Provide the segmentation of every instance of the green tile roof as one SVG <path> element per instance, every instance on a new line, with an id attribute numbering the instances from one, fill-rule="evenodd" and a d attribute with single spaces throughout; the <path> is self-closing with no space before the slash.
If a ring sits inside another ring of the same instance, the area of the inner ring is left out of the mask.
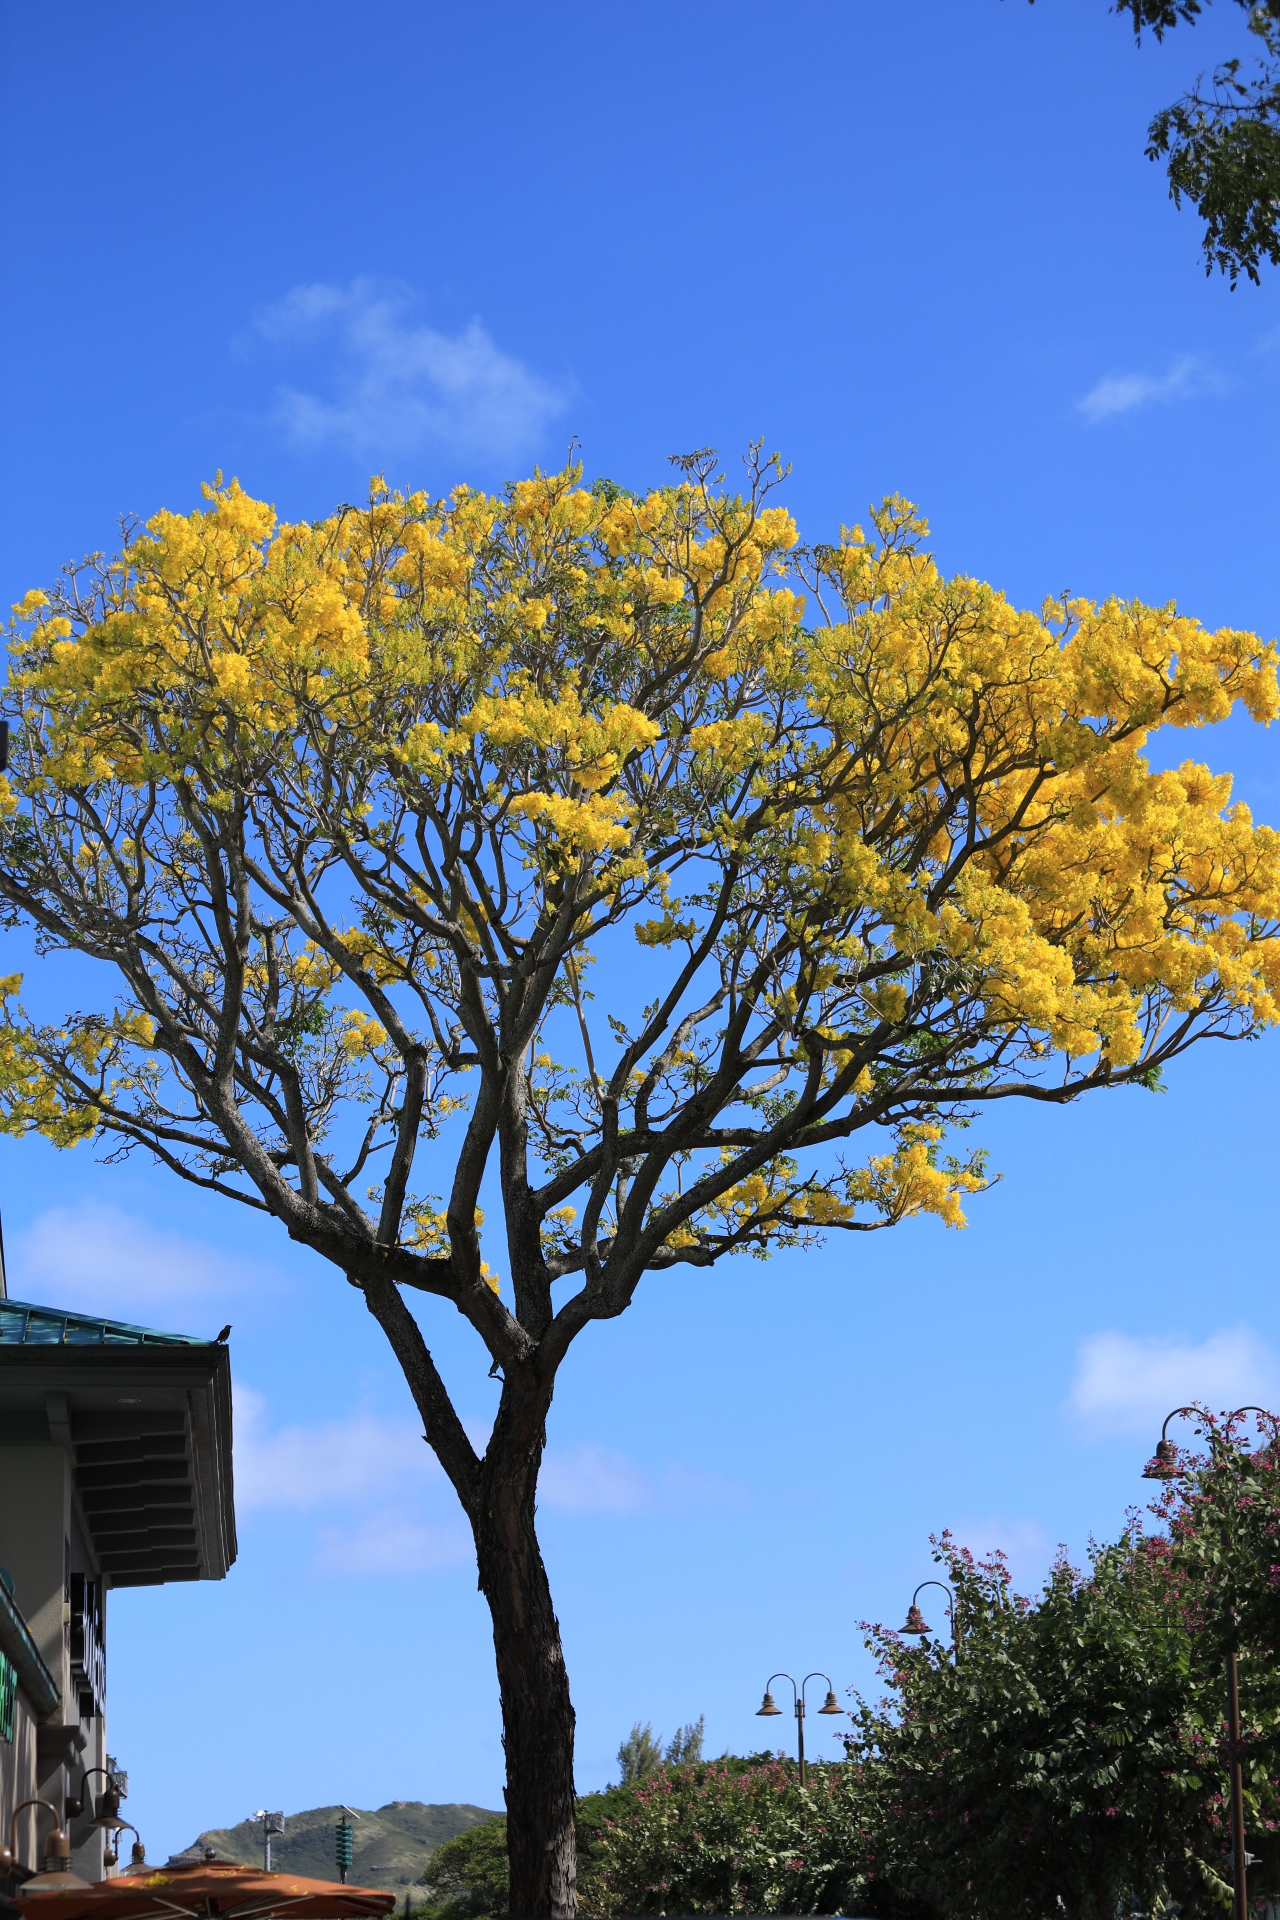
<path id="1" fill-rule="evenodd" d="M 183 1347 L 209 1345 L 205 1340 L 20 1302 L 6 1298 L 0 1300 L 0 1345 L 48 1346 Z"/>

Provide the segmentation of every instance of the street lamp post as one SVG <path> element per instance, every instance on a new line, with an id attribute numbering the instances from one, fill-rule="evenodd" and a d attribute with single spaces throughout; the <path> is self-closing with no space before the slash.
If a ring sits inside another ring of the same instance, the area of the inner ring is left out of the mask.
<path id="1" fill-rule="evenodd" d="M 823 1706 L 816 1711 L 823 1715 L 840 1714 L 843 1710 L 839 1707 L 829 1676 L 819 1671 L 807 1674 L 798 1687 L 793 1677 L 786 1673 L 776 1673 L 770 1677 L 765 1691 L 761 1708 L 757 1710 L 757 1717 L 777 1716 L 782 1710 L 777 1707 L 770 1690 L 774 1681 L 786 1677 L 792 1685 L 795 1704 L 800 1782 L 803 1789 L 807 1784 L 807 1767 L 804 1748 L 805 1692 L 809 1678 L 822 1678 L 827 1684 L 827 1693 Z"/>
<path id="2" fill-rule="evenodd" d="M 1233 1644 L 1226 1656 L 1228 1742 L 1230 1750 L 1230 1790 L 1233 1880 L 1233 1920 L 1248 1920 L 1247 1869 L 1254 1857 L 1247 1852 L 1245 1842 L 1241 1748 L 1242 1736 L 1239 1702 L 1237 1650 Z M 1175 1417 L 1196 1417 L 1203 1411 L 1197 1407 L 1183 1407 L 1175 1410 L 1165 1419 L 1153 1458 L 1144 1469 L 1143 1478 L 1165 1480 L 1176 1478 L 1181 1470 L 1177 1465 L 1178 1449 L 1167 1437 L 1168 1426 Z M 1275 1422 L 1276 1416 L 1266 1409 L 1254 1405 L 1235 1409 L 1227 1420 L 1228 1432 L 1234 1420 L 1249 1412 L 1255 1412 Z"/>
<path id="3" fill-rule="evenodd" d="M 917 1604 L 919 1593 L 929 1586 L 939 1587 L 948 1597 L 948 1612 L 951 1619 L 953 1654 L 958 1665 L 961 1642 L 958 1615 L 954 1594 L 947 1584 L 930 1578 L 917 1586 L 908 1610 L 906 1622 L 899 1631 L 905 1635 L 921 1637 L 931 1632 Z"/>

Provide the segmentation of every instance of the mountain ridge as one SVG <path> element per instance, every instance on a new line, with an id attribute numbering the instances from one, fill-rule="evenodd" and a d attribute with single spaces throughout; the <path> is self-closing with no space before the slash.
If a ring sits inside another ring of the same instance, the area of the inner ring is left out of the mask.
<path id="1" fill-rule="evenodd" d="M 436 1846 L 495 1817 L 496 1812 L 467 1803 L 428 1803 L 395 1800 L 378 1809 L 353 1809 L 349 1816 L 353 1839 L 353 1862 L 347 1878 L 354 1885 L 397 1891 L 416 1884 Z M 346 1810 L 336 1805 L 310 1809 L 285 1816 L 285 1832 L 271 1837 L 272 1869 L 314 1878 L 336 1880 L 335 1825 Z M 229 1828 L 204 1830 L 183 1857 L 196 1857 L 211 1847 L 219 1858 L 261 1867 L 263 1855 L 261 1822 L 251 1817 Z"/>

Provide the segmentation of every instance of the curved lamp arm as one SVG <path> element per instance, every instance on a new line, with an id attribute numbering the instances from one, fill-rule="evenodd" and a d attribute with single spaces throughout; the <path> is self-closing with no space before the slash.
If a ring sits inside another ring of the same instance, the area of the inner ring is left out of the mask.
<path id="1" fill-rule="evenodd" d="M 113 1791 L 111 1773 L 105 1767 L 95 1767 L 84 1770 L 79 1794 L 67 1798 L 65 1802 L 65 1814 L 68 1819 L 76 1819 L 83 1813 L 86 1802 L 88 1780 L 96 1774 L 102 1774 L 107 1782 L 107 1792 Z M 119 1802 L 117 1797 L 116 1808 L 110 1811 L 118 1811 Z"/>
<path id="2" fill-rule="evenodd" d="M 826 1682 L 827 1694 L 823 1706 L 816 1711 L 822 1715 L 839 1714 L 843 1712 L 839 1705 L 829 1676 L 819 1670 L 805 1676 L 800 1689 L 800 1698 L 802 1709 L 804 1705 L 805 1689 L 810 1678 L 821 1678 Z"/>
<path id="3" fill-rule="evenodd" d="M 771 1690 L 774 1681 L 785 1677 L 792 1686 L 796 1709 L 797 1717 L 802 1717 L 802 1707 L 799 1690 L 793 1677 L 789 1673 L 780 1672 L 771 1675 L 765 1689 L 762 1705 L 757 1711 L 757 1717 L 777 1716 L 782 1710 L 776 1707 Z"/>
<path id="4" fill-rule="evenodd" d="M 118 1844 L 120 1834 L 124 1831 L 132 1831 L 136 1837 L 131 1850 L 131 1870 L 138 1870 L 146 1865 L 145 1847 L 135 1826 L 127 1822 L 121 1822 L 111 1833 L 104 1855 L 104 1864 L 109 1867 L 118 1864 Z"/>
<path id="5" fill-rule="evenodd" d="M 1276 1430 L 1280 1428 L 1280 1417 L 1270 1410 L 1259 1406 L 1249 1405 L 1235 1409 L 1228 1417 L 1228 1427 L 1243 1414 L 1251 1411 L 1261 1415 L 1273 1425 L 1273 1436 Z"/>
<path id="6" fill-rule="evenodd" d="M 953 1644 L 958 1643 L 958 1619 L 954 1593 L 947 1584 L 935 1579 L 927 1579 L 918 1585 L 913 1595 L 905 1624 L 899 1631 L 907 1635 L 920 1636 L 928 1634 L 931 1630 L 925 1622 L 917 1604 L 919 1593 L 931 1586 L 939 1588 L 947 1595 L 949 1604 L 948 1610 L 952 1625 Z"/>
<path id="7" fill-rule="evenodd" d="M 45 1841 L 45 1858 L 69 1861 L 71 1853 L 70 1841 L 62 1826 L 56 1809 L 51 1802 L 41 1797 L 31 1797 L 16 1805 L 10 1819 L 8 1847 L 0 1847 L 0 1870 L 7 1871 L 16 1863 L 16 1826 L 19 1815 L 28 1807 L 43 1807 L 53 1815 L 54 1824 Z"/>

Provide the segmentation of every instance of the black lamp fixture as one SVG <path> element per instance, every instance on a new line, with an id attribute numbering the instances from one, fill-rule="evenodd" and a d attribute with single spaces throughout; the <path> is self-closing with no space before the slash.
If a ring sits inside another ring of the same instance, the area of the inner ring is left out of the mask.
<path id="1" fill-rule="evenodd" d="M 798 1687 L 793 1677 L 786 1673 L 777 1673 L 771 1676 L 765 1691 L 761 1708 L 757 1710 L 757 1717 L 778 1716 L 781 1711 L 776 1705 L 771 1690 L 773 1679 L 786 1678 L 793 1688 L 797 1726 L 798 1754 L 801 1787 L 807 1785 L 807 1768 L 804 1747 L 805 1689 L 809 1678 L 823 1678 L 827 1684 L 827 1691 L 823 1706 L 815 1711 L 823 1715 L 836 1715 L 842 1712 L 828 1676 L 820 1671 L 808 1674 Z"/>
<path id="2" fill-rule="evenodd" d="M 1168 1426 L 1175 1417 L 1196 1417 L 1202 1409 L 1188 1406 L 1178 1408 L 1169 1414 L 1163 1423 L 1161 1435 L 1152 1458 L 1143 1469 L 1143 1478 L 1154 1480 L 1169 1480 L 1178 1476 L 1178 1448 L 1167 1436 Z"/>
<path id="3" fill-rule="evenodd" d="M 121 1794 L 113 1776 L 106 1768 L 96 1767 L 84 1771 L 79 1794 L 68 1797 L 65 1803 L 65 1815 L 68 1820 L 79 1819 L 90 1797 L 88 1793 L 88 1780 L 95 1774 L 102 1774 L 108 1784 L 97 1799 L 95 1815 L 89 1825 L 94 1828 L 112 1831 L 122 1824 L 119 1814 Z"/>
<path id="4" fill-rule="evenodd" d="M 905 1623 L 899 1630 L 905 1636 L 922 1637 L 932 1632 L 917 1604 L 919 1593 L 929 1586 L 937 1587 L 948 1596 L 948 1612 L 951 1619 L 953 1648 L 958 1659 L 960 1648 L 959 1625 L 954 1593 L 946 1583 L 931 1579 L 920 1583 L 913 1595 Z"/>
<path id="5" fill-rule="evenodd" d="M 86 1890 L 89 1884 L 68 1870 L 72 1849 L 69 1836 L 60 1824 L 56 1808 L 48 1801 L 39 1796 L 22 1801 L 14 1808 L 10 1821 L 8 1846 L 0 1847 L 0 1871 L 9 1871 L 15 1866 L 17 1855 L 16 1825 L 19 1815 L 29 1807 L 44 1808 L 53 1816 L 53 1826 L 46 1837 L 44 1847 L 44 1869 L 23 1882 L 23 1892 Z"/>
<path id="6" fill-rule="evenodd" d="M 131 1851 L 130 1871 L 137 1871 L 146 1866 L 145 1848 L 135 1827 L 129 1823 L 121 1822 L 111 1835 L 104 1851 L 104 1867 L 111 1868 L 118 1864 L 119 1854 L 119 1836 L 124 1831 L 132 1831 L 135 1836 Z"/>

